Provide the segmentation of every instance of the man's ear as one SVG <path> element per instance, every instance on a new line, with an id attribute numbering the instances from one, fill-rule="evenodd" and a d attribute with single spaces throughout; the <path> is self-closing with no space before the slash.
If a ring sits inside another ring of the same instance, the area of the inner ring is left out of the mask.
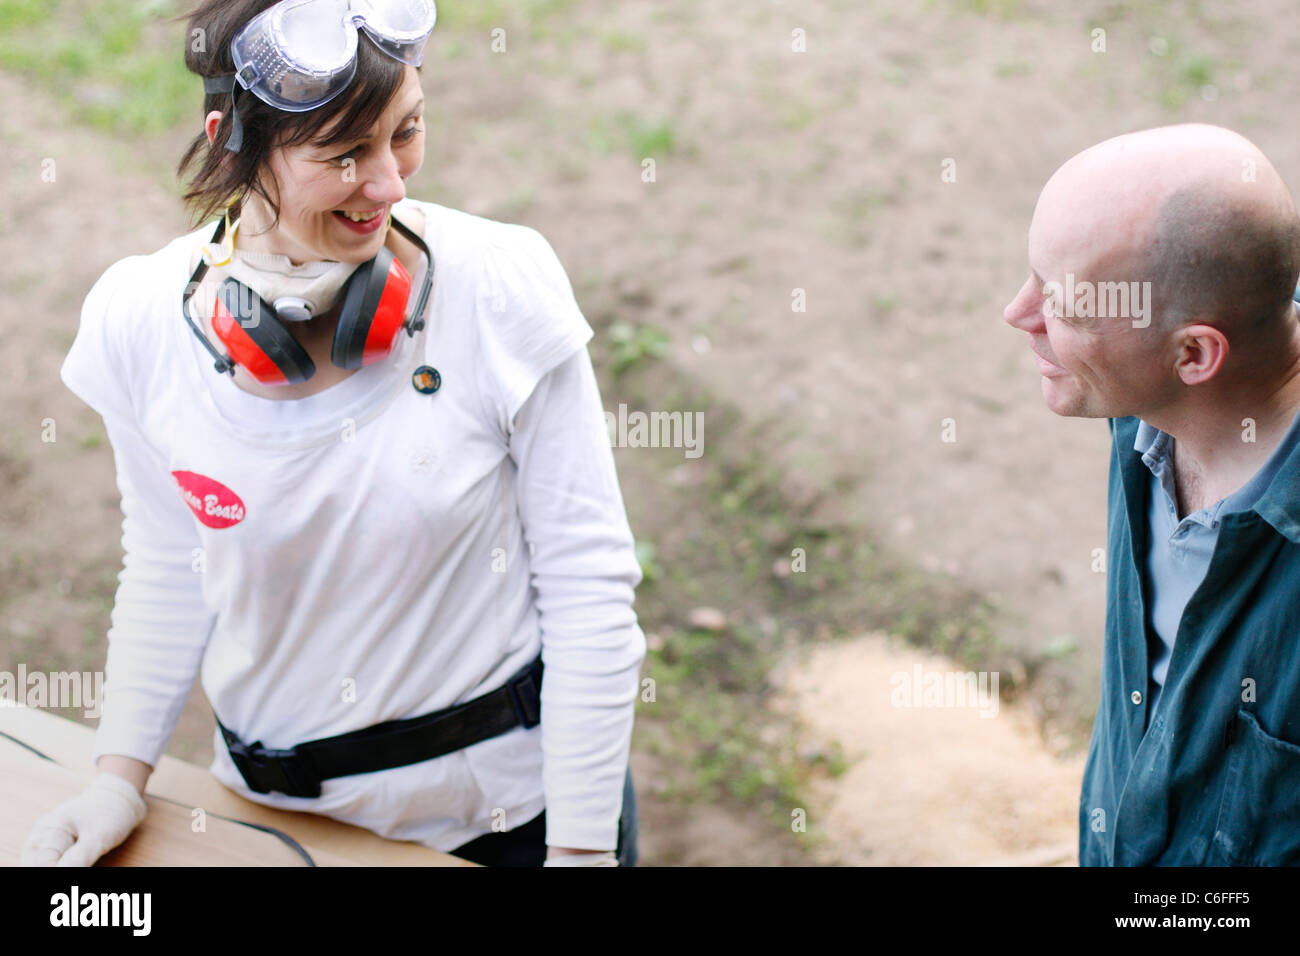
<path id="1" fill-rule="evenodd" d="M 1211 326 L 1202 324 L 1192 324 L 1179 329 L 1175 334 L 1176 349 L 1175 369 L 1185 385 L 1198 385 L 1208 381 L 1220 372 L 1229 351 L 1229 344 L 1225 335 L 1219 330 Z"/>

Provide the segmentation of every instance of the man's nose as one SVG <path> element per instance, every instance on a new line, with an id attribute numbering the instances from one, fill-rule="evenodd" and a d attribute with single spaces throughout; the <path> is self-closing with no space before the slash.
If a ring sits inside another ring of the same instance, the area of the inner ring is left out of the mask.
<path id="1" fill-rule="evenodd" d="M 1037 330 L 1045 324 L 1041 306 L 1042 300 L 1038 288 L 1031 276 L 1004 310 L 1004 320 L 1013 327 L 1030 332 Z"/>

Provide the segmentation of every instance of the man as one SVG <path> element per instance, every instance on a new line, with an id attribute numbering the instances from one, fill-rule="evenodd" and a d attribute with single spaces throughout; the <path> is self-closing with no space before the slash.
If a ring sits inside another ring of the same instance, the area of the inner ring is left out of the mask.
<path id="1" fill-rule="evenodd" d="M 1291 196 L 1272 165 L 1252 143 L 1227 129 L 1184 124 L 1115 137 L 1080 153 L 1054 173 L 1039 197 L 1029 232 L 1029 279 L 1005 310 L 1005 321 L 1030 335 L 1046 405 L 1059 416 L 1108 417 L 1112 437 L 1109 488 L 1106 630 L 1101 694 L 1079 802 L 1081 865 L 1275 865 L 1300 863 L 1300 373 L 1300 313 L 1293 299 L 1300 270 L 1300 223 Z"/>

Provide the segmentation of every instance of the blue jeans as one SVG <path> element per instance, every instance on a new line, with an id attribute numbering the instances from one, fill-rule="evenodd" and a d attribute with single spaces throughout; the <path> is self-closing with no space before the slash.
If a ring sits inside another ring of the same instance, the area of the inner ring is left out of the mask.
<path id="1" fill-rule="evenodd" d="M 544 809 L 539 815 L 527 823 L 508 831 L 485 834 L 451 851 L 452 855 L 486 866 L 541 867 L 547 855 L 545 813 Z M 620 815 L 618 840 L 615 852 L 620 866 L 635 866 L 637 861 L 637 840 L 638 822 L 635 792 L 629 766 L 625 777 L 622 811 Z"/>

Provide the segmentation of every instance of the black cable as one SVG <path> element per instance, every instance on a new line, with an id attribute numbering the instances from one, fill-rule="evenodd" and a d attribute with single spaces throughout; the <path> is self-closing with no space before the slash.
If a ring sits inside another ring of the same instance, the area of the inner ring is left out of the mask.
<path id="1" fill-rule="evenodd" d="M 57 761 L 21 740 L 1 730 L 0 735 L 28 750 L 43 759 L 57 764 Z"/>
<path id="2" fill-rule="evenodd" d="M 313 867 L 318 866 L 308 853 L 299 843 L 286 833 L 273 827 L 227 817 L 211 811 L 203 811 L 210 815 L 223 820 L 266 832 L 277 837 L 302 857 L 308 865 Z M 177 806 L 189 809 L 196 809 L 189 805 L 167 797 L 151 794 L 151 798 L 165 801 Z"/>
<path id="3" fill-rule="evenodd" d="M 286 833 L 273 827 L 227 817 L 208 811 L 204 811 L 217 818 L 265 832 L 277 837 L 297 853 L 311 867 L 318 866 L 309 854 L 299 843 Z M 53 758 L 12 735 L 0 730 L 0 736 L 5 738 L 31 752 L 37 756 L 58 766 L 62 766 Z M 186 807 L 187 805 L 173 799 L 150 794 L 155 799 L 163 800 L 177 806 Z"/>

